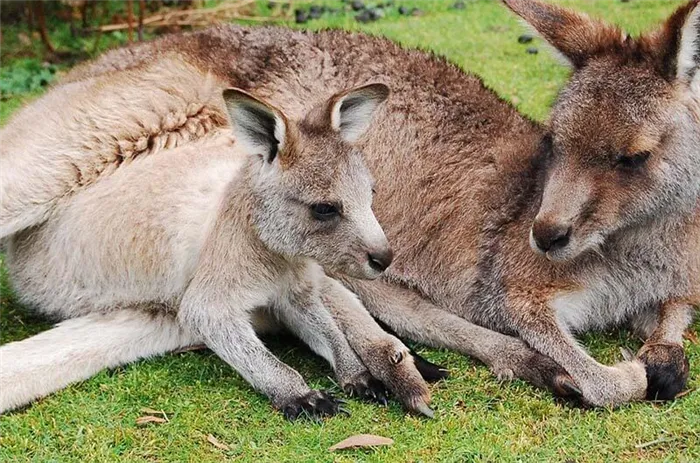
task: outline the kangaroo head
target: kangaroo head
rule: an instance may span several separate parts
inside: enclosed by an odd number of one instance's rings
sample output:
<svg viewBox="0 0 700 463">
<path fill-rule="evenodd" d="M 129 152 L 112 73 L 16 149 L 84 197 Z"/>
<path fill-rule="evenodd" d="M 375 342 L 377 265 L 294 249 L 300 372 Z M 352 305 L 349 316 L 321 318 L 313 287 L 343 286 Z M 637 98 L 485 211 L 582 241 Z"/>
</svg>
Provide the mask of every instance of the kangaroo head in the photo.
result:
<svg viewBox="0 0 700 463">
<path fill-rule="evenodd" d="M 327 270 L 361 278 L 376 278 L 391 264 L 392 252 L 384 233 L 372 211 L 373 181 L 362 154 L 353 144 L 370 126 L 374 112 L 388 96 L 389 89 L 383 84 L 371 84 L 336 95 L 298 121 L 291 120 L 279 110 L 240 90 L 228 89 L 223 94 L 236 140 L 250 156 L 248 178 L 254 202 L 251 219 L 261 238 L 269 248 L 286 256 L 302 256 L 315 259 Z"/>
<path fill-rule="evenodd" d="M 700 8 L 695 0 L 678 9 L 660 29 L 638 38 L 632 38 L 617 28 L 574 12 L 534 0 L 505 0 L 506 4 L 533 27 L 573 67 L 573 76 L 560 94 L 552 112 L 548 137 L 551 142 L 550 159 L 540 208 L 531 230 L 531 247 L 554 261 L 571 260 L 585 251 L 600 247 L 611 235 L 665 216 L 693 211 L 700 196 L 700 44 Z"/>
</svg>

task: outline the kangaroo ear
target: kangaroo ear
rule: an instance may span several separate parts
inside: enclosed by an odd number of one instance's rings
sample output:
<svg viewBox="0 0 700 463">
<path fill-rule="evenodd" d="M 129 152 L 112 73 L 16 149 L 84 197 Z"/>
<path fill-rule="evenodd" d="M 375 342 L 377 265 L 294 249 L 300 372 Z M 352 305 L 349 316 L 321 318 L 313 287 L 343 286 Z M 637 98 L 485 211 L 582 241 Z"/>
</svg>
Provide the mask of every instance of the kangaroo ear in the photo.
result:
<svg viewBox="0 0 700 463">
<path fill-rule="evenodd" d="M 689 86 L 693 92 L 700 93 L 700 57 L 700 4 L 699 0 L 694 0 L 681 7 L 669 18 L 660 31 L 657 32 L 655 46 L 660 54 L 660 66 L 663 73 L 669 80 L 677 80 Z"/>
<path fill-rule="evenodd" d="M 337 95 L 330 99 L 330 118 L 332 129 L 340 133 L 343 139 L 351 143 L 359 139 L 369 127 L 375 111 L 387 98 L 390 92 L 389 88 L 383 84 L 375 83 L 355 88 Z"/>
<path fill-rule="evenodd" d="M 580 14 L 564 8 L 544 3 L 537 0 L 503 0 L 508 7 L 530 25 L 557 51 L 561 54 L 567 63 L 577 69 L 585 66 L 588 60 L 593 57 L 608 52 L 620 50 L 626 39 L 626 35 L 618 28 L 593 19 L 584 14 Z"/>
<path fill-rule="evenodd" d="M 287 127 L 286 117 L 280 111 L 242 90 L 234 88 L 224 89 L 223 96 L 229 118 L 237 142 L 241 144 L 248 154 L 262 156 L 266 161 L 272 163 L 284 146 Z"/>
</svg>

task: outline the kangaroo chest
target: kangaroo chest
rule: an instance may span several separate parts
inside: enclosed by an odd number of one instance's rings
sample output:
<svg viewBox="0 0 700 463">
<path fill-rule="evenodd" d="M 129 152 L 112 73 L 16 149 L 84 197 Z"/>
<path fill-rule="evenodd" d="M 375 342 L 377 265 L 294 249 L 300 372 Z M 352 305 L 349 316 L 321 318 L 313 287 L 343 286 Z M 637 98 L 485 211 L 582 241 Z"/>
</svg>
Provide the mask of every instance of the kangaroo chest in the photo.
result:
<svg viewBox="0 0 700 463">
<path fill-rule="evenodd" d="M 552 298 L 549 305 L 555 312 L 559 322 L 572 332 L 580 332 L 593 329 L 602 329 L 621 325 L 640 312 L 648 310 L 657 310 L 660 304 L 679 291 L 683 285 L 682 276 L 674 262 L 670 262 L 644 248 L 631 252 L 615 253 L 603 262 L 588 267 L 580 275 L 577 280 L 581 289 L 557 294 Z"/>
</svg>

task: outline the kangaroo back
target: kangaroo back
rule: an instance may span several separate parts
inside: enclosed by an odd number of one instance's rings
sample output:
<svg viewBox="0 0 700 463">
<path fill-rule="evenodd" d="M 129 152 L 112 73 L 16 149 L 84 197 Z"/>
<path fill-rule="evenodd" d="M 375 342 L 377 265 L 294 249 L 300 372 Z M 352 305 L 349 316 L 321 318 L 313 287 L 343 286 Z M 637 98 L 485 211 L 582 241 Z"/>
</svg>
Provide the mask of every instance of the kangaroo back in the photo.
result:
<svg viewBox="0 0 700 463">
<path fill-rule="evenodd" d="M 156 64 L 120 74 L 118 80 L 108 75 L 60 86 L 19 112 L 0 133 L 1 140 L 0 157 L 3 167 L 0 171 L 0 238 L 40 223 L 48 217 L 57 203 L 74 193 L 141 157 L 151 155 L 209 135 L 218 128 L 227 124 L 225 113 L 222 109 L 221 88 L 217 81 L 180 60 L 164 59 Z"/>
</svg>

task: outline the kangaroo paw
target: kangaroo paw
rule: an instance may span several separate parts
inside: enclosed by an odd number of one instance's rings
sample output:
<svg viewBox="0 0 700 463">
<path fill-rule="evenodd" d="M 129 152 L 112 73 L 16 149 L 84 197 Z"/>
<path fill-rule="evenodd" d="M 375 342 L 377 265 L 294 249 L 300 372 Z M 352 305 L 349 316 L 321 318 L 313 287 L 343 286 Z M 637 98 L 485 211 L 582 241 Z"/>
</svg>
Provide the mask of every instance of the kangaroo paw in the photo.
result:
<svg viewBox="0 0 700 463">
<path fill-rule="evenodd" d="M 365 372 L 350 382 L 344 385 L 343 389 L 346 394 L 351 397 L 356 397 L 362 400 L 376 403 L 386 407 L 388 403 L 386 387 L 378 380 L 371 376 L 370 372 Z"/>
<path fill-rule="evenodd" d="M 676 395 L 684 390 L 689 376 L 689 362 L 684 352 L 682 345 L 674 344 L 651 344 L 642 347 L 637 357 L 645 365 L 648 386 L 646 396 L 647 400 L 673 400 Z"/>
<path fill-rule="evenodd" d="M 557 363 L 549 357 L 530 349 L 524 352 L 520 350 L 504 360 L 504 365 L 491 366 L 491 370 L 501 379 L 507 379 L 518 378 L 527 382 L 536 387 L 551 390 L 556 397 L 578 400 L 582 397 L 582 391 L 570 375 Z"/>
<path fill-rule="evenodd" d="M 282 412 L 288 420 L 293 421 L 301 417 L 309 418 L 313 420 L 317 420 L 323 417 L 332 416 L 341 413 L 349 414 L 349 412 L 342 407 L 342 402 L 332 396 L 326 392 L 322 391 L 311 391 L 310 393 L 292 400 L 282 407 Z"/>
</svg>

